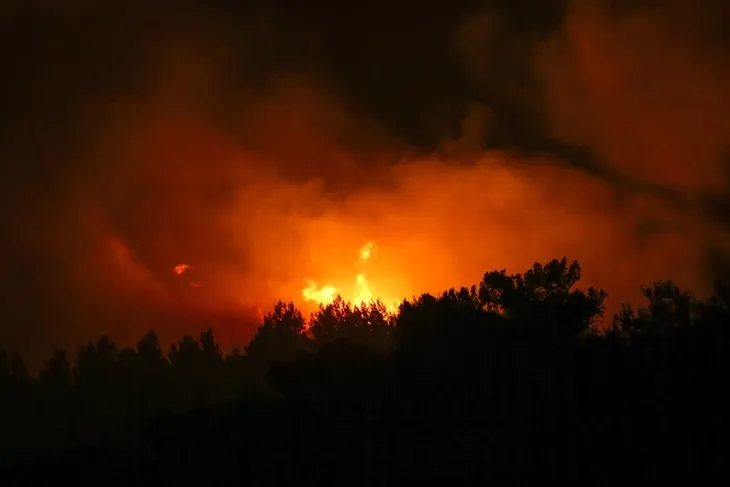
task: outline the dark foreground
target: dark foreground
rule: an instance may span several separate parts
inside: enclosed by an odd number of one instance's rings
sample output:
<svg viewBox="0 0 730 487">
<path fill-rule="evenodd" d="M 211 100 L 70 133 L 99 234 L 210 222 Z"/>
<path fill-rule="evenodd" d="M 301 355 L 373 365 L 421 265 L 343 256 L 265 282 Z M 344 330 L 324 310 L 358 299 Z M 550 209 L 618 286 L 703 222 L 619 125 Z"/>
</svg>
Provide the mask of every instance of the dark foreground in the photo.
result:
<svg viewBox="0 0 730 487">
<path fill-rule="evenodd" d="M 580 269 L 556 261 L 516 277 L 490 272 L 479 286 L 403 304 L 398 317 L 387 317 L 378 306 L 356 311 L 338 302 L 314 316 L 308 333 L 300 314 L 291 304 L 276 306 L 244 354 L 223 355 L 208 332 L 199 341 L 184 339 L 165 357 L 151 334 L 134 349 L 118 350 L 107 338 L 81 349 L 74 369 L 59 352 L 37 379 L 26 378 L 17 360 L 5 357 L 0 485 L 48 485 L 58 483 L 93 485 L 363 485 L 460 484 L 537 485 L 546 482 L 574 485 L 713 485 L 727 482 L 725 447 L 729 430 L 730 314 L 722 287 L 711 301 L 699 302 L 665 282 L 646 289 L 647 307 L 639 312 L 623 310 L 606 332 L 591 328 L 602 311 L 603 293 L 597 290 L 573 291 Z"/>
</svg>

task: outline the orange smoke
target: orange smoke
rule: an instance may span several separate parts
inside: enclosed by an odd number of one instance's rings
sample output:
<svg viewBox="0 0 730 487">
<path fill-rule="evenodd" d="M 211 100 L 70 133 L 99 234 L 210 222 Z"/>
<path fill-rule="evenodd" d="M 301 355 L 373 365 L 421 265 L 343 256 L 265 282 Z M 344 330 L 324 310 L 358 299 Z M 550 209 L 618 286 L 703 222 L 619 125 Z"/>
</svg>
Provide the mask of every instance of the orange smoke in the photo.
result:
<svg viewBox="0 0 730 487">
<path fill-rule="evenodd" d="M 97 235 L 115 231 L 125 244 L 127 267 L 147 269 L 147 279 L 136 288 L 165 290 L 157 305 L 201 315 L 267 309 L 279 299 L 301 301 L 302 306 L 328 304 L 339 294 L 356 305 L 379 299 L 392 309 L 404 298 L 477 282 L 486 270 L 505 268 L 520 273 L 534 262 L 566 255 L 583 263 L 586 284 L 605 286 L 614 302 L 637 300 L 639 285 L 657 278 L 674 278 L 682 285 L 696 287 L 705 282 L 701 240 L 688 215 L 676 211 L 649 195 L 622 195 L 606 181 L 547 157 L 519 157 L 504 151 L 470 151 L 468 157 L 410 156 L 394 147 L 381 147 L 382 159 L 373 161 L 371 148 L 364 156 L 341 141 L 354 124 L 329 100 L 319 112 L 302 80 L 282 84 L 280 91 L 245 103 L 264 106 L 248 113 L 267 113 L 258 125 L 245 120 L 259 135 L 254 148 L 211 126 L 193 112 L 175 113 L 154 100 L 127 108 L 118 125 L 115 117 L 100 137 L 89 164 L 105 160 L 104 176 L 86 168 L 74 190 L 80 206 L 107 209 L 110 224 L 87 227 L 88 240 L 103 242 Z M 206 286 L 186 294 L 166 278 L 180 262 L 195 262 L 180 273 Z M 280 132 L 275 114 L 298 105 L 302 112 L 288 112 L 287 131 Z M 636 230 L 647 221 L 659 222 L 667 231 L 642 235 Z M 231 331 L 235 343 L 244 342 L 254 331 L 250 327 Z M 79 282 L 85 292 L 120 292 Z M 370 166 L 369 184 L 352 184 Z M 326 173 L 318 168 L 329 161 L 338 161 Z M 91 260 L 84 263 L 91 274 L 99 263 Z M 299 154 L 290 147 L 280 159 L 281 145 L 299 147 Z M 70 238 L 67 253 L 77 251 Z M 304 96 L 308 102 L 290 102 Z M 110 272 L 103 279 L 116 279 Z M 278 165 L 267 164 L 274 157 Z"/>
<path fill-rule="evenodd" d="M 730 103 L 727 87 L 730 82 L 730 53 L 715 41 L 713 30 L 726 15 L 707 4 L 701 7 L 687 2 L 660 2 L 659 8 L 638 7 L 623 13 L 613 13 L 608 2 L 580 2 L 574 1 L 563 30 L 540 47 L 536 67 L 546 82 L 547 110 L 551 132 L 560 139 L 591 147 L 614 171 L 642 182 L 680 190 L 726 190 L 729 182 L 725 159 L 730 145 L 730 124 L 727 119 Z"/>
<path fill-rule="evenodd" d="M 500 125 L 499 111 L 477 103 L 464 120 L 458 141 L 444 135 L 440 151 L 417 150 L 371 114 L 360 111 L 319 71 L 279 70 L 249 87 L 236 79 L 242 72 L 259 73 L 259 58 L 247 59 L 247 49 L 234 53 L 219 23 L 171 36 L 151 36 L 127 61 L 141 70 L 120 83 L 131 91 L 74 104 L 80 147 L 61 151 L 48 144 L 48 153 L 71 153 L 74 159 L 52 178 L 54 186 L 20 232 L 7 231 L 14 245 L 39 257 L 39 271 L 29 272 L 27 263 L 1 262 L 17 276 L 37 281 L 0 296 L 2 307 L 15 306 L 25 322 L 51 323 L 42 330 L 44 353 L 53 345 L 71 347 L 104 331 L 130 344 L 150 328 L 164 329 L 168 338 L 198 332 L 210 322 L 225 322 L 223 342 L 240 344 L 252 336 L 257 320 L 279 299 L 326 305 L 338 294 L 356 304 L 381 299 L 388 307 L 415 295 L 476 283 L 487 270 L 525 271 L 533 262 L 564 256 L 582 262 L 585 284 L 606 287 L 612 303 L 637 300 L 641 284 L 668 277 L 700 291 L 707 285 L 705 261 L 710 242 L 725 234 L 701 215 L 698 190 L 725 187 L 719 154 L 727 147 L 728 71 L 718 60 L 727 59 L 693 38 L 694 29 L 673 29 L 683 16 L 638 10 L 621 17 L 574 2 L 562 29 L 524 52 L 538 53 L 533 66 L 544 86 L 544 99 L 516 88 L 511 98 L 527 97 L 526 106 L 537 105 L 553 138 L 590 149 L 603 171 L 589 172 L 555 156 L 483 148 L 484 135 Z M 499 38 L 510 30 L 490 15 L 483 15 L 463 28 L 455 43 L 472 64 L 474 82 L 496 90 L 489 59 L 502 52 Z M 39 295 L 45 306 L 29 306 L 17 297 Z M 626 181 L 675 191 L 672 198 Z M 471 49 L 480 43 L 491 43 L 488 49 Z"/>
</svg>

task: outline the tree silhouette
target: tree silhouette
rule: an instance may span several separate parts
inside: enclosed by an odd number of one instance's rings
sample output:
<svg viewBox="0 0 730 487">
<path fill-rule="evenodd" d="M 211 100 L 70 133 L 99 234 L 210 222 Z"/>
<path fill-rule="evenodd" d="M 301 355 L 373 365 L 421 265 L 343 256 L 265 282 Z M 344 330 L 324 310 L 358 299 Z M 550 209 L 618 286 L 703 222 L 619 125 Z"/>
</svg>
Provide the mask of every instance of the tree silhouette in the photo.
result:
<svg viewBox="0 0 730 487">
<path fill-rule="evenodd" d="M 590 287 L 585 291 L 573 289 L 581 277 L 581 268 L 576 260 L 569 265 L 566 258 L 559 260 L 555 259 L 544 265 L 535 262 L 532 268 L 523 274 L 507 275 L 505 270 L 486 273 L 479 287 L 479 298 L 482 305 L 488 309 L 501 313 L 522 324 L 540 327 L 554 339 L 576 336 L 586 331 L 603 315 L 605 299 L 607 295 L 604 291 Z"/>
<path fill-rule="evenodd" d="M 392 319 L 385 306 L 381 301 L 366 302 L 354 307 L 340 296 L 336 296 L 335 300 L 331 303 L 320 307 L 312 316 L 309 323 L 311 333 L 316 343 L 321 346 L 333 343 L 339 340 L 343 340 L 366 345 L 380 351 L 385 352 L 391 345 L 390 334 Z"/>
<path fill-rule="evenodd" d="M 73 367 L 64 351 L 56 350 L 37 376 L 29 376 L 19 355 L 0 349 L 0 431 L 6 438 L 0 445 L 0 476 L 7 485 L 24 484 L 39 485 L 71 477 L 122 485 L 189 482 L 193 476 L 209 479 L 244 477 L 253 484 L 407 484 L 439 481 L 464 484 L 557 482 L 574 485 L 656 484 L 682 480 L 711 485 L 725 474 L 725 462 L 717 447 L 729 431 L 730 312 L 727 288 L 718 283 L 714 297 L 703 301 L 663 280 L 641 289 L 647 303 L 635 311 L 624 305 L 606 330 L 599 327 L 606 293 L 596 288 L 580 289 L 581 266 L 564 258 L 533 266 L 524 273 L 487 272 L 479 284 L 403 301 L 396 313 L 389 313 L 380 301 L 353 306 L 339 297 L 305 319 L 293 303 L 280 302 L 267 314 L 245 351 L 223 352 L 210 328 L 196 338 L 184 336 L 165 353 L 156 333 L 150 331 L 133 347 L 119 347 L 106 335 L 79 348 Z"/>
<path fill-rule="evenodd" d="M 173 386 L 168 383 L 167 378 L 170 364 L 165 357 L 159 338 L 154 331 L 150 331 L 138 341 L 134 350 L 128 349 L 124 355 L 120 355 L 120 365 L 124 372 L 122 380 L 125 386 L 127 396 L 134 404 L 134 408 L 139 416 L 144 416 L 163 407 L 170 407 L 168 397 L 174 393 L 170 390 Z"/>
<path fill-rule="evenodd" d="M 294 359 L 296 352 L 304 347 L 304 333 L 306 321 L 293 302 L 287 303 L 280 301 L 274 307 L 273 311 L 265 316 L 262 324 L 249 344 L 246 348 L 247 355 L 258 362 L 265 364 L 282 361 L 290 361 Z"/>
<path fill-rule="evenodd" d="M 28 373 L 24 362 L 21 356 L 17 352 L 9 353 L 9 351 L 3 348 L 0 348 L 0 383 L 5 384 L 12 382 L 24 382 L 28 380 Z"/>
<path fill-rule="evenodd" d="M 62 394 L 69 390 L 72 384 L 72 373 L 70 364 L 68 360 L 66 352 L 62 350 L 55 349 L 52 357 L 46 362 L 45 368 L 41 370 L 39 377 L 41 385 L 47 389 L 50 394 Z"/>
</svg>

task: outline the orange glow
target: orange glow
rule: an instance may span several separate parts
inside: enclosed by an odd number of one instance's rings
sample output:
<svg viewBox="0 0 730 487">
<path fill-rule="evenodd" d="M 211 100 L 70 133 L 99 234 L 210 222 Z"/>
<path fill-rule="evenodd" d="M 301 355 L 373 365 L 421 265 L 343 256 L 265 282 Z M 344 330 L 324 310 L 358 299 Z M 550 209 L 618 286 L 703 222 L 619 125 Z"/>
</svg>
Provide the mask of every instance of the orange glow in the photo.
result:
<svg viewBox="0 0 730 487">
<path fill-rule="evenodd" d="M 356 277 L 355 286 L 356 292 L 353 298 L 353 302 L 356 304 L 361 304 L 370 302 L 374 300 L 373 296 L 371 292 L 366 278 L 363 273 L 359 273 Z"/>
<path fill-rule="evenodd" d="M 545 80 L 545 117 L 554 138 L 595 151 L 605 171 L 588 171 L 556 155 L 483 149 L 481 140 L 500 133 L 497 115 L 478 105 L 465 115 L 458 138 L 446 132 L 433 152 L 413 147 L 376 118 L 364 117 L 318 79 L 294 71 L 261 90 L 228 86 L 228 48 L 219 54 L 215 43 L 195 42 L 149 47 L 156 61 L 139 81 L 148 88 L 142 96 L 98 101 L 80 120 L 104 120 L 84 134 L 83 156 L 69 168 L 50 202 L 38 202 L 43 218 L 31 227 L 9 230 L 19 249 L 30 249 L 61 264 L 43 280 L 44 292 L 64 309 L 38 305 L 35 335 L 67 337 L 67 349 L 103 331 L 131 344 L 150 328 L 166 326 L 167 337 L 176 338 L 222 316 L 245 316 L 227 330 L 229 342 L 244 343 L 276 300 L 295 300 L 304 312 L 333 301 L 338 293 L 355 305 L 379 298 L 392 310 L 401 299 L 478 282 L 483 272 L 498 269 L 521 273 L 533 263 L 565 255 L 579 260 L 585 272 L 582 284 L 606 287 L 610 307 L 622 302 L 642 303 L 637 286 L 668 277 L 693 290 L 706 284 L 706 249 L 730 247 L 730 235 L 700 214 L 701 204 L 690 193 L 681 205 L 667 199 L 663 193 L 601 176 L 618 172 L 666 184 L 678 181 L 697 190 L 727 181 L 715 153 L 726 142 L 727 73 L 706 62 L 713 54 L 691 55 L 666 33 L 675 30 L 622 23 L 615 33 L 612 20 L 576 12 L 536 54 L 535 69 Z M 490 34 L 488 17 L 485 25 L 467 26 L 465 38 L 455 44 L 475 70 L 473 82 L 492 89 L 491 45 L 479 36 Z M 19 306 L 9 293 L 2 307 Z M 648 96 L 644 87 L 663 81 Z M 230 107 L 218 124 L 218 108 Z M 632 46 L 620 40 L 637 35 Z M 538 101 L 528 92 L 527 106 Z M 656 45 L 673 47 L 662 54 Z M 28 305 L 12 311 L 27 314 Z"/>
<path fill-rule="evenodd" d="M 393 312 L 397 309 L 397 301 L 378 295 L 374 295 L 364 271 L 365 264 L 369 261 L 376 247 L 374 242 L 367 242 L 359 250 L 359 258 L 358 265 L 361 271 L 356 274 L 350 302 L 355 306 L 361 306 L 373 303 L 379 300 L 385 304 L 388 311 Z M 318 288 L 315 281 L 309 280 L 307 286 L 302 291 L 302 296 L 306 301 L 314 303 L 318 305 L 327 305 L 332 303 L 338 295 L 343 295 L 343 291 L 332 285 L 328 285 Z"/>
<path fill-rule="evenodd" d="M 315 282 L 310 280 L 307 287 L 302 290 L 302 296 L 305 300 L 325 305 L 333 302 L 338 292 L 336 288 L 332 286 L 325 286 L 321 288 L 318 288 Z"/>
<path fill-rule="evenodd" d="M 361 262 L 365 262 L 369 260 L 374 246 L 374 242 L 367 242 L 360 250 L 360 258 Z"/>
<path fill-rule="evenodd" d="M 173 270 L 175 274 L 179 276 L 183 274 L 190 269 L 190 266 L 186 264 L 180 264 L 175 266 Z"/>
</svg>

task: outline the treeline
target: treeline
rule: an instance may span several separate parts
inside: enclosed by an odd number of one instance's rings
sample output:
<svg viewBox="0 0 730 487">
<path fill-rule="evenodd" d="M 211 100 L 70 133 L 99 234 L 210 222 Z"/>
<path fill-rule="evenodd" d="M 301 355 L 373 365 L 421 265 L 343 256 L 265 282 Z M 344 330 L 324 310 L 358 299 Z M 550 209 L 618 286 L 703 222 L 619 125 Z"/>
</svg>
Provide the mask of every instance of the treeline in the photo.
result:
<svg viewBox="0 0 730 487">
<path fill-rule="evenodd" d="M 714 297 L 704 302 L 664 281 L 643 289 L 647 306 L 636 311 L 626 307 L 610 321 L 603 318 L 605 294 L 601 289 L 577 290 L 580 266 L 565 259 L 535 265 L 523 274 L 489 271 L 478 285 L 402 302 L 398 314 L 390 315 L 380 303 L 354 308 L 340 299 L 305 319 L 293 303 L 277 303 L 244 351 L 223 354 L 210 329 L 196 339 L 186 336 L 165 353 L 152 331 L 133 348 L 119 348 L 108 336 L 83 346 L 73 358 L 58 349 L 37 377 L 29 377 L 18 354 L 0 353 L 0 479 L 36 486 L 48 478 L 120 485 L 180 483 L 196 477 L 209 484 L 226 483 L 228 479 L 259 485 L 306 484 L 397 485 L 428 481 L 523 483 L 554 481 L 578 485 L 657 484 L 673 481 L 713 483 L 725 475 L 722 448 L 728 428 L 730 311 L 727 291 L 719 286 Z"/>
</svg>

